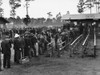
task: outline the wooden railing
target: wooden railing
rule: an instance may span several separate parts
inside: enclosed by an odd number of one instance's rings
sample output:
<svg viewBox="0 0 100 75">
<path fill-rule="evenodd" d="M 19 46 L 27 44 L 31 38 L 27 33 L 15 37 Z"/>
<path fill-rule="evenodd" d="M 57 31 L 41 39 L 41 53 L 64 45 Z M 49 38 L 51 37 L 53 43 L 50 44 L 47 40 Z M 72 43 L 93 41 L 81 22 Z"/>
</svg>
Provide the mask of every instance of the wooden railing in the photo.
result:
<svg viewBox="0 0 100 75">
<path fill-rule="evenodd" d="M 88 43 L 89 34 L 88 34 L 83 42 L 82 46 L 86 45 L 87 41 Z"/>
<path fill-rule="evenodd" d="M 86 52 L 87 47 L 89 40 L 90 34 L 89 32 L 82 44 L 81 57 L 83 58 Z"/>
<path fill-rule="evenodd" d="M 76 41 L 80 39 L 80 36 L 81 38 L 83 34 L 82 34 L 76 38 L 70 45 L 74 45 L 76 42 Z"/>
<path fill-rule="evenodd" d="M 76 38 L 70 45 L 70 47 L 69 52 L 71 58 L 73 54 L 76 49 L 76 48 L 82 39 L 83 38 L 83 34 L 82 34 Z"/>
</svg>

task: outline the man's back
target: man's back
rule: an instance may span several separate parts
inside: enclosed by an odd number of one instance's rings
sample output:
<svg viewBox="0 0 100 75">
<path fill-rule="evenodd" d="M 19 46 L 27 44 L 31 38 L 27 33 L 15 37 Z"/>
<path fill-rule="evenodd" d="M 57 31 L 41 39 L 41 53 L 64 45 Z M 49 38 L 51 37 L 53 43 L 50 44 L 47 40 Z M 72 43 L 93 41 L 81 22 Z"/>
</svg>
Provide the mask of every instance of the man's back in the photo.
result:
<svg viewBox="0 0 100 75">
<path fill-rule="evenodd" d="M 8 53 L 6 54 L 10 53 L 10 51 L 11 45 L 10 40 L 4 40 L 5 41 L 2 41 L 1 45 L 2 51 L 2 53 L 5 53 L 3 54 Z"/>
</svg>

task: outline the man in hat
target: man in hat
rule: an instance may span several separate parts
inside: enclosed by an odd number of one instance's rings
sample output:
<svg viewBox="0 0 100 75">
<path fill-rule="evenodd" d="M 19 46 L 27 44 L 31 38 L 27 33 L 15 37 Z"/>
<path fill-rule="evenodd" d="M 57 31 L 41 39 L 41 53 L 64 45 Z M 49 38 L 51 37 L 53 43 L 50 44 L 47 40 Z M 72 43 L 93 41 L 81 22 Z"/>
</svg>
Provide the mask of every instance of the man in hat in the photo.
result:
<svg viewBox="0 0 100 75">
<path fill-rule="evenodd" d="M 4 54 L 3 61 L 3 67 L 5 68 L 7 68 L 5 67 L 10 68 L 10 64 L 11 52 L 11 41 L 7 35 L 4 40 L 3 40 L 1 44 L 2 52 Z"/>
<path fill-rule="evenodd" d="M 19 40 L 20 36 L 17 34 L 15 34 L 14 45 L 15 54 L 14 57 L 14 62 L 18 64 L 21 63 L 19 61 L 21 56 L 20 55 L 21 50 L 20 52 L 21 49 L 20 46 L 20 41 Z"/>
</svg>

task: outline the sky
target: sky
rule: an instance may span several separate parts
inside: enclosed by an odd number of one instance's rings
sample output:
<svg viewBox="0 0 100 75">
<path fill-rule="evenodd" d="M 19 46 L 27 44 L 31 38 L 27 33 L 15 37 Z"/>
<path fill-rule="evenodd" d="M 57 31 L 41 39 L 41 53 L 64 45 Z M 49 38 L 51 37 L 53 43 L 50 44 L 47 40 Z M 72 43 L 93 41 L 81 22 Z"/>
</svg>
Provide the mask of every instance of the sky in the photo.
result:
<svg viewBox="0 0 100 75">
<path fill-rule="evenodd" d="M 62 16 L 63 15 L 67 13 L 68 10 L 70 13 L 71 14 L 77 14 L 78 13 L 77 10 L 77 5 L 79 1 L 80 0 L 35 0 L 31 2 L 30 1 L 29 10 L 29 16 L 35 18 L 43 17 L 47 18 L 48 17 L 47 13 L 49 12 L 53 13 L 52 14 L 54 18 L 60 11 Z M 3 3 L 2 7 L 4 8 L 4 16 L 6 17 L 10 17 L 10 9 L 11 9 L 9 5 L 9 0 L 3 0 L 4 5 Z M 17 16 L 24 17 L 25 17 L 26 13 L 25 4 L 24 0 L 22 0 L 22 6 L 16 9 Z"/>
</svg>

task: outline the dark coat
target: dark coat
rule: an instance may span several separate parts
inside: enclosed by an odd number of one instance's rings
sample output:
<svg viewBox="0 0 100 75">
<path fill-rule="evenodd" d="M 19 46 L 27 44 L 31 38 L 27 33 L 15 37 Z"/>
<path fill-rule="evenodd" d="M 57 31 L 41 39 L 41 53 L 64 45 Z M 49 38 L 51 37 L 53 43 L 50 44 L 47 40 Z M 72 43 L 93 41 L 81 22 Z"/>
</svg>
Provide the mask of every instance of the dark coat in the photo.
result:
<svg viewBox="0 0 100 75">
<path fill-rule="evenodd" d="M 26 37 L 24 38 L 25 42 L 25 46 L 27 47 L 31 47 L 32 45 L 31 39 L 28 37 Z"/>
<path fill-rule="evenodd" d="M 33 36 L 32 38 L 31 36 L 31 41 L 32 45 L 35 45 L 37 41 L 37 38 Z"/>
<path fill-rule="evenodd" d="M 15 38 L 14 41 L 14 48 L 15 50 L 20 48 L 24 47 L 25 43 L 23 39 L 19 38 Z"/>
<path fill-rule="evenodd" d="M 2 40 L 1 46 L 3 55 L 4 54 L 10 54 L 11 52 L 10 47 L 11 49 L 11 41 L 9 40 L 4 40 L 3 42 Z"/>
</svg>

